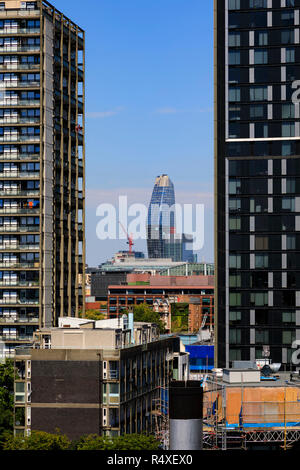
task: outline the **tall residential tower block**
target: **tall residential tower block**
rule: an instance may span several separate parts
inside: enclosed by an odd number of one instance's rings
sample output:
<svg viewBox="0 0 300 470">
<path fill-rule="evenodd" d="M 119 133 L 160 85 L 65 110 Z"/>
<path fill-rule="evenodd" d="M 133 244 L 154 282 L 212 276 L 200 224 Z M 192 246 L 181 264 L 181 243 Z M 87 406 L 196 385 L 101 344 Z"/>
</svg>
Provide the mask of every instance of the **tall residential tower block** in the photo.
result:
<svg viewBox="0 0 300 470">
<path fill-rule="evenodd" d="M 292 369 L 293 342 L 300 339 L 300 114 L 299 106 L 300 54 L 300 0 L 215 0 L 215 144 L 216 258 L 217 366 L 222 367 L 231 366 L 234 360 L 252 360 L 268 358 L 288 369 Z"/>
<path fill-rule="evenodd" d="M 17 344 L 29 343 L 36 328 L 56 326 L 58 318 L 62 316 L 78 316 L 79 309 L 83 304 L 84 293 L 78 285 L 78 274 L 84 274 L 85 264 L 84 210 L 85 204 L 84 93 L 84 31 L 46 1 L 19 1 L 7 0 L 0 3 L 0 337 L 4 356 L 13 355 Z"/>
</svg>

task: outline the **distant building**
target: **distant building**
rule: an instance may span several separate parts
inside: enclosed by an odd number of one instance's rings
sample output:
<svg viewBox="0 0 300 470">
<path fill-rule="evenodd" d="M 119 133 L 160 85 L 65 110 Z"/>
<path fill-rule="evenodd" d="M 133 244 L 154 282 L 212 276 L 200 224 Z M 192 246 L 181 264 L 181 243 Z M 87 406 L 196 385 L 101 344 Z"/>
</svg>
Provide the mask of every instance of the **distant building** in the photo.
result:
<svg viewBox="0 0 300 470">
<path fill-rule="evenodd" d="M 64 318 L 61 323 L 61 328 L 42 330 L 36 333 L 34 349 L 19 351 L 15 359 L 16 378 L 15 383 L 15 421 L 14 425 L 16 434 L 27 435 L 36 430 L 53 433 L 58 429 L 72 439 L 77 439 L 84 435 L 91 434 L 110 436 L 146 432 L 151 433 L 156 430 L 157 418 L 155 412 L 162 388 L 167 387 L 173 374 L 181 380 L 188 380 L 188 355 L 180 351 L 180 339 L 174 336 L 159 337 L 156 325 L 142 323 L 133 323 L 131 319 L 109 320 L 97 323 L 71 318 Z"/>
</svg>

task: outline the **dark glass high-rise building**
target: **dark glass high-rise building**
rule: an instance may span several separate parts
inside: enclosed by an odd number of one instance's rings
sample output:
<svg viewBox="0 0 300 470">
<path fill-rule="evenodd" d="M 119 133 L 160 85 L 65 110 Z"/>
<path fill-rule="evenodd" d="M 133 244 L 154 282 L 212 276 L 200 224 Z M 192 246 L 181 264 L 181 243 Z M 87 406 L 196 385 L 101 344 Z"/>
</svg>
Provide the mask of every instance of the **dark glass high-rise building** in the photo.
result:
<svg viewBox="0 0 300 470">
<path fill-rule="evenodd" d="M 217 301 L 216 350 L 217 366 L 222 367 L 230 366 L 234 360 L 254 360 L 269 355 L 273 362 L 282 363 L 287 369 L 291 368 L 292 344 L 295 339 L 300 339 L 300 141 L 299 104 L 294 104 L 295 80 L 300 80 L 300 0 L 215 0 L 215 134 L 216 270 Z"/>
<path fill-rule="evenodd" d="M 148 215 L 147 234 L 147 240 L 148 254 L 149 258 L 158 258 L 171 257 L 165 255 L 166 250 L 165 245 L 168 244 L 168 252 L 170 248 L 170 244 L 174 238 L 175 232 L 175 214 L 172 208 L 175 204 L 175 195 L 173 183 L 167 175 L 157 176 L 149 207 Z"/>
</svg>

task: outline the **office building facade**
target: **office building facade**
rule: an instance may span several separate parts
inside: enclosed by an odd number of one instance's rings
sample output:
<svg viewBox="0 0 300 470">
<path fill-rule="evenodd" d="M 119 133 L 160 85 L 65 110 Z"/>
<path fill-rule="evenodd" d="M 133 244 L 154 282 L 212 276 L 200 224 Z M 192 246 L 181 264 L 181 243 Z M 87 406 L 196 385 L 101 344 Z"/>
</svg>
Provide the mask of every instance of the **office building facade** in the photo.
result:
<svg viewBox="0 0 300 470">
<path fill-rule="evenodd" d="M 288 369 L 292 367 L 293 340 L 300 339 L 300 150 L 299 105 L 294 98 L 298 87 L 294 82 L 300 78 L 299 10 L 300 4 L 299 0 L 216 0 L 214 5 L 215 11 L 215 156 L 216 276 L 217 346 L 216 357 L 218 367 L 229 367 L 234 360 L 253 360 L 268 356 Z"/>
<path fill-rule="evenodd" d="M 84 164 L 84 31 L 46 1 L 33 1 L 6 0 L 0 3 L 0 337 L 4 343 L 3 356 L 13 356 L 16 346 L 30 342 L 33 333 L 38 327 L 55 325 L 58 317 L 66 315 L 77 316 L 84 297 L 84 284 L 81 290 L 78 285 L 79 274 L 84 274 L 85 265 L 84 212 L 85 187 Z"/>
</svg>

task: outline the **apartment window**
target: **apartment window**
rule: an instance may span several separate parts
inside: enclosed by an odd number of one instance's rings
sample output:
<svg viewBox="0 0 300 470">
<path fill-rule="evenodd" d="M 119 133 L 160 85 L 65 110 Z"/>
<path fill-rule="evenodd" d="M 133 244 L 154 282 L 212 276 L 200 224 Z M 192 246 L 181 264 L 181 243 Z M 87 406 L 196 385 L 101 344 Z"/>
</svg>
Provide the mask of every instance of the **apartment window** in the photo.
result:
<svg viewBox="0 0 300 470">
<path fill-rule="evenodd" d="M 241 269 L 241 255 L 230 255 L 229 260 L 229 268 L 232 269 Z"/>
<path fill-rule="evenodd" d="M 241 44 L 241 37 L 240 33 L 232 32 L 230 32 L 228 37 L 229 41 L 229 47 L 239 47 Z"/>
<path fill-rule="evenodd" d="M 292 344 L 296 339 L 296 332 L 294 331 L 283 331 L 282 334 L 282 344 L 287 345 L 292 345 Z"/>
<path fill-rule="evenodd" d="M 238 122 L 241 118 L 241 107 L 239 106 L 230 106 L 229 109 L 229 119 L 230 121 L 234 121 L 238 120 Z"/>
<path fill-rule="evenodd" d="M 295 49 L 293 48 L 286 48 L 286 62 L 289 63 L 295 62 Z"/>
<path fill-rule="evenodd" d="M 265 198 L 252 198 L 250 201 L 250 212 L 253 213 L 258 213 L 267 212 L 268 210 L 268 200 L 265 196 Z"/>
<path fill-rule="evenodd" d="M 287 235 L 287 250 L 296 250 L 296 236 L 294 235 Z"/>
<path fill-rule="evenodd" d="M 241 192 L 241 181 L 239 180 L 233 180 L 229 181 L 229 194 L 240 194 Z"/>
<path fill-rule="evenodd" d="M 295 137 L 295 124 L 294 122 L 290 122 L 288 123 L 283 123 L 282 126 L 282 137 Z"/>
<path fill-rule="evenodd" d="M 240 0 L 229 0 L 228 6 L 229 10 L 239 10 L 240 8 Z"/>
<path fill-rule="evenodd" d="M 255 44 L 259 46 L 267 46 L 268 44 L 268 32 L 266 31 L 256 31 L 255 34 Z"/>
<path fill-rule="evenodd" d="M 285 103 L 286 104 L 282 104 L 282 119 L 286 119 L 295 118 L 295 107 L 293 104 Z"/>
<path fill-rule="evenodd" d="M 295 198 L 291 198 L 285 197 L 283 198 L 282 199 L 282 210 L 294 212 L 295 210 Z"/>
<path fill-rule="evenodd" d="M 260 101 L 267 100 L 268 98 L 268 87 L 266 86 L 262 87 L 258 86 L 253 86 L 255 87 L 250 87 L 250 101 Z"/>
<path fill-rule="evenodd" d="M 231 311 L 229 314 L 229 320 L 231 324 L 239 323 L 241 320 L 241 312 L 239 312 Z"/>
<path fill-rule="evenodd" d="M 237 230 L 241 230 L 241 218 L 239 217 L 230 217 L 229 220 L 229 230 L 233 230 L 233 231 Z"/>
<path fill-rule="evenodd" d="M 239 329 L 230 329 L 229 332 L 229 343 L 232 344 L 241 344 L 241 330 Z"/>
<path fill-rule="evenodd" d="M 229 51 L 229 65 L 240 65 L 240 52 L 238 51 Z"/>
<path fill-rule="evenodd" d="M 267 138 L 269 133 L 269 127 L 267 123 L 255 123 L 255 137 L 258 138 Z"/>
<path fill-rule="evenodd" d="M 283 30 L 285 31 L 281 31 L 281 43 L 284 44 L 293 44 L 294 42 L 294 30 Z"/>
<path fill-rule="evenodd" d="M 295 312 L 283 312 L 282 315 L 282 322 L 285 323 L 293 323 L 293 325 L 296 321 L 296 316 Z"/>
<path fill-rule="evenodd" d="M 261 64 L 267 64 L 268 62 L 268 52 L 269 51 L 260 49 L 254 51 L 254 64 L 258 65 Z"/>
<path fill-rule="evenodd" d="M 3 10 L 1 11 L 5 10 L 5 2 L 0 2 L 0 11 Z"/>
<path fill-rule="evenodd" d="M 269 344 L 269 331 L 267 330 L 256 330 L 255 335 L 255 340 L 256 344 Z"/>
<path fill-rule="evenodd" d="M 267 0 L 250 0 L 250 2 L 249 6 L 251 9 L 262 8 L 267 8 Z"/>
<path fill-rule="evenodd" d="M 240 211 L 241 209 L 241 200 L 239 199 L 229 199 L 229 210 L 233 212 L 236 211 Z"/>
<path fill-rule="evenodd" d="M 229 280 L 229 284 L 231 288 L 240 288 L 241 286 L 241 275 L 230 275 Z"/>
<path fill-rule="evenodd" d="M 232 361 L 241 360 L 242 356 L 241 354 L 241 350 L 239 349 L 230 349 L 229 352 L 229 359 L 232 363 Z"/>
<path fill-rule="evenodd" d="M 287 178 L 286 183 L 286 189 L 287 193 L 295 193 L 296 191 L 296 182 L 294 178 Z"/>
<path fill-rule="evenodd" d="M 229 90 L 229 101 L 232 102 L 239 102 L 241 99 L 241 92 L 240 88 L 236 87 L 230 87 Z"/>
<path fill-rule="evenodd" d="M 281 14 L 281 24 L 284 26 L 290 25 L 294 25 L 294 11 L 283 11 Z"/>
<path fill-rule="evenodd" d="M 267 237 L 262 237 L 256 236 L 255 241 L 255 249 L 258 250 L 268 250 L 269 248 L 269 238 Z"/>
<path fill-rule="evenodd" d="M 250 304 L 253 306 L 267 306 L 268 304 L 268 293 L 253 293 L 253 291 L 250 295 Z"/>
<path fill-rule="evenodd" d="M 253 119 L 266 118 L 266 105 L 250 105 L 250 118 Z"/>
<path fill-rule="evenodd" d="M 240 307 L 242 305 L 241 300 L 241 293 L 230 293 L 229 298 L 229 303 L 231 307 L 235 307 L 236 306 Z"/>
<path fill-rule="evenodd" d="M 268 255 L 266 254 L 256 254 L 255 257 L 255 268 L 259 269 L 263 269 L 268 268 Z"/>
</svg>

